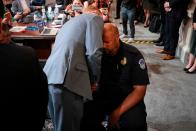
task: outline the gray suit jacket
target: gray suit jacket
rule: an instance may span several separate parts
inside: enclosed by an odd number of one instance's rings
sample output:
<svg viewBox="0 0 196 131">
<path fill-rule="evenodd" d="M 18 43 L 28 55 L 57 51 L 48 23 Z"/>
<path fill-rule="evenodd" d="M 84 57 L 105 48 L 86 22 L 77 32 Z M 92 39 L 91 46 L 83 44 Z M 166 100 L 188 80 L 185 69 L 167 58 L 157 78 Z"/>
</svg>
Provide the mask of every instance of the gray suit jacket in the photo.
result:
<svg viewBox="0 0 196 131">
<path fill-rule="evenodd" d="M 50 56 L 49 57 L 44 68 L 44 72 L 45 72 L 48 78 L 48 84 L 64 84 L 64 87 L 77 94 L 85 98 L 92 99 L 91 87 L 91 83 L 89 74 L 98 77 L 100 70 L 101 56 L 102 54 L 100 50 L 103 45 L 102 39 L 103 25 L 103 21 L 101 17 L 93 14 L 83 14 L 76 17 L 65 23 L 62 28 L 58 34 L 56 38 L 55 43 Z"/>
</svg>

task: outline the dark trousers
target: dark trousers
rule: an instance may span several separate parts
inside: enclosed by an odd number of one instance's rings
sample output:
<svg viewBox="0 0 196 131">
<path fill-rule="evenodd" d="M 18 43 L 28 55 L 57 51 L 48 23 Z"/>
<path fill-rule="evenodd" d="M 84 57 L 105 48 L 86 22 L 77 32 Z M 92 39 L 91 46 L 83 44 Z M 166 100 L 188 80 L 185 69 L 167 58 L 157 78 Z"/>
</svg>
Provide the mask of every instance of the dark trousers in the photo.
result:
<svg viewBox="0 0 196 131">
<path fill-rule="evenodd" d="M 116 17 L 120 17 L 120 9 L 122 0 L 117 0 L 116 7 Z"/>
<path fill-rule="evenodd" d="M 131 38 L 134 38 L 135 34 L 135 27 L 134 22 L 135 18 L 136 8 L 128 9 L 124 7 L 121 7 L 121 13 L 122 21 L 123 29 L 123 33 L 126 35 L 128 35 L 127 22 L 129 21 L 130 34 Z"/>
<path fill-rule="evenodd" d="M 176 48 L 178 44 L 179 34 L 179 29 L 182 21 L 184 17 L 184 12 L 182 11 L 172 11 L 174 10 L 171 11 L 167 13 L 166 14 L 166 26 L 165 31 L 166 31 L 165 35 L 166 33 L 164 49 L 165 50 L 167 51 L 170 52 L 170 55 L 175 56 Z"/>
<path fill-rule="evenodd" d="M 164 10 L 161 10 L 161 30 L 159 39 L 164 43 L 165 43 L 165 35 L 166 21 L 166 17 L 165 19 L 166 15 Z"/>
<path fill-rule="evenodd" d="M 116 109 L 118 105 L 115 103 L 119 103 L 115 101 L 106 101 L 100 100 L 102 101 L 89 101 L 85 103 L 84 108 L 83 118 L 81 123 L 81 131 L 88 131 L 86 130 L 95 131 L 106 131 L 106 129 L 102 124 L 103 121 Z M 107 131 L 147 131 L 146 114 L 145 109 L 145 105 L 142 103 L 141 103 L 137 106 L 131 109 L 122 115 L 119 121 L 120 129 L 114 128 L 107 128 Z"/>
</svg>

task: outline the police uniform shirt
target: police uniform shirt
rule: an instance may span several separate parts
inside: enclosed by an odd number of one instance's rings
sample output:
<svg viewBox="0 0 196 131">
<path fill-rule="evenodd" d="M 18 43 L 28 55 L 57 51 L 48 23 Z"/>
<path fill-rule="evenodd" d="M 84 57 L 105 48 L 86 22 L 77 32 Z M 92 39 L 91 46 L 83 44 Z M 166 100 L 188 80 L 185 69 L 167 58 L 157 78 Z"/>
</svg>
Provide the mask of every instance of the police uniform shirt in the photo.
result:
<svg viewBox="0 0 196 131">
<path fill-rule="evenodd" d="M 102 70 L 101 77 L 99 85 L 100 83 L 100 91 L 102 96 L 106 99 L 118 101 L 119 101 L 120 104 L 124 99 L 133 89 L 133 85 L 145 85 L 149 84 L 149 80 L 147 70 L 146 64 L 142 55 L 136 48 L 130 45 L 125 44 L 121 42 L 120 45 L 119 52 L 115 56 L 111 56 L 105 53 L 103 54 L 102 61 L 102 67 L 101 72 Z"/>
</svg>

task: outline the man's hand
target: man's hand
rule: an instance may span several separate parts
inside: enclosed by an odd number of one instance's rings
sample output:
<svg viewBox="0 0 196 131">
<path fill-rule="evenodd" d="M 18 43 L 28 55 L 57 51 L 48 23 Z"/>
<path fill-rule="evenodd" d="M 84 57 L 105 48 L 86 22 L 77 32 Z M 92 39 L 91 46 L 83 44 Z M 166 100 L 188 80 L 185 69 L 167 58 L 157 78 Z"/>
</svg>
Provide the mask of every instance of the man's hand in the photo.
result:
<svg viewBox="0 0 196 131">
<path fill-rule="evenodd" d="M 119 124 L 119 120 L 121 115 L 120 113 L 120 109 L 118 108 L 114 110 L 109 117 L 109 127 L 114 128 L 118 128 L 119 129 L 120 128 Z"/>
<path fill-rule="evenodd" d="M 92 92 L 95 92 L 97 89 L 96 84 L 92 84 L 91 87 Z"/>
<path fill-rule="evenodd" d="M 5 21 L 8 25 L 9 22 L 11 22 L 11 17 L 12 19 L 11 13 L 9 11 L 5 13 L 4 23 Z"/>
<path fill-rule="evenodd" d="M 18 11 L 14 17 L 15 20 L 21 19 L 23 17 L 22 13 L 19 12 Z"/>
</svg>

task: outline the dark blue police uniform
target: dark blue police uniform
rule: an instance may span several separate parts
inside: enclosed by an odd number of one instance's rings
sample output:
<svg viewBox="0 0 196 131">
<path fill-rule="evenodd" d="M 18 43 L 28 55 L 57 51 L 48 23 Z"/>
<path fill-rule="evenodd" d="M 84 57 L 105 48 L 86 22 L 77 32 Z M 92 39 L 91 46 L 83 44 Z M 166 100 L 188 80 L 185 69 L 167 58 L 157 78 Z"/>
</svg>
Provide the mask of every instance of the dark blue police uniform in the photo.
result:
<svg viewBox="0 0 196 131">
<path fill-rule="evenodd" d="M 98 91 L 94 93 L 94 100 L 89 102 L 85 103 L 84 114 L 83 124 L 84 124 L 82 129 L 89 129 L 94 131 L 97 130 L 102 131 L 101 124 L 102 120 L 103 121 L 106 114 L 109 115 L 114 111 L 133 90 L 133 85 L 145 85 L 149 84 L 149 80 L 146 65 L 144 59 L 141 53 L 134 47 L 130 45 L 125 44 L 121 42 L 120 47 L 118 52 L 115 56 L 111 56 L 105 53 L 104 53 L 102 58 L 101 75 Z M 110 129 L 108 130 L 123 131 L 147 131 L 146 117 L 146 113 L 144 101 L 142 101 L 122 115 L 119 122 L 120 129 Z"/>
</svg>

